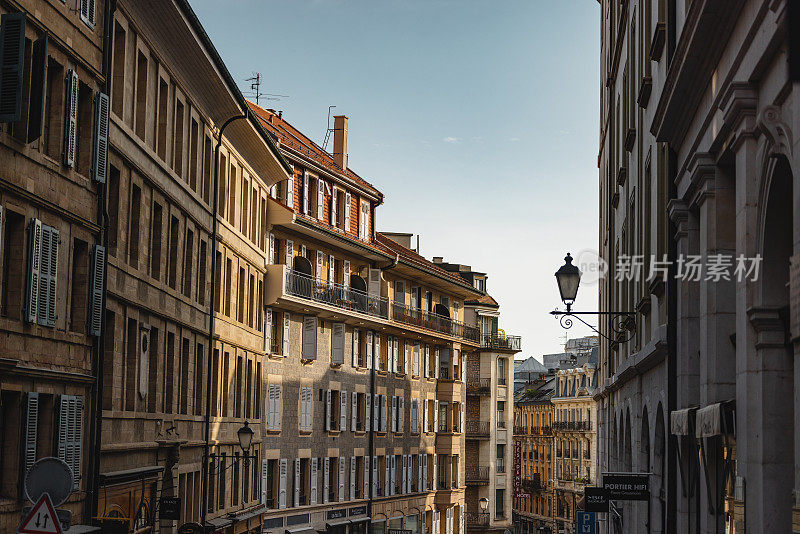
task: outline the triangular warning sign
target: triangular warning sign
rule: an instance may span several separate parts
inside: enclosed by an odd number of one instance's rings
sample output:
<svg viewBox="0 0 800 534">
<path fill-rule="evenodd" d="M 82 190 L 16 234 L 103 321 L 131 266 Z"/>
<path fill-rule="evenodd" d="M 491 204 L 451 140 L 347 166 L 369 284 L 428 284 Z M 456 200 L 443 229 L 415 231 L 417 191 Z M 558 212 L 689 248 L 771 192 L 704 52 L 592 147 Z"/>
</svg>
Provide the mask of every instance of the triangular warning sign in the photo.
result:
<svg viewBox="0 0 800 534">
<path fill-rule="evenodd" d="M 17 534 L 63 534 L 61 526 L 49 495 L 45 493 L 34 506 L 28 516 L 22 522 L 17 530 Z"/>
</svg>

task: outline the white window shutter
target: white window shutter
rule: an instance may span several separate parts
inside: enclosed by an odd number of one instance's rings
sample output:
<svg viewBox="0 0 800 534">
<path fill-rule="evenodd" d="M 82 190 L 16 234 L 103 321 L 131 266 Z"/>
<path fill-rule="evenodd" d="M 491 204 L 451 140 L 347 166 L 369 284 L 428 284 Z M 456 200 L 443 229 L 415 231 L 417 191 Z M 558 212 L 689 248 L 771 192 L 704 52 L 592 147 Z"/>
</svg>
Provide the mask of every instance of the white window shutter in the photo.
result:
<svg viewBox="0 0 800 534">
<path fill-rule="evenodd" d="M 382 433 L 387 431 L 387 418 L 389 410 L 388 408 L 387 395 L 384 394 L 380 396 L 381 398 L 381 429 Z"/>
<path fill-rule="evenodd" d="M 59 399 L 59 421 L 57 451 L 58 457 L 67 463 L 72 470 L 74 478 L 73 489 L 78 490 L 81 476 L 81 467 L 83 428 L 83 396 L 61 395 Z"/>
<path fill-rule="evenodd" d="M 38 311 L 37 323 L 43 326 L 54 327 L 56 318 L 57 288 L 58 255 L 60 238 L 58 230 L 46 225 L 42 225 L 40 261 Z"/>
<path fill-rule="evenodd" d="M 318 458 L 317 457 L 311 459 L 310 489 L 310 504 L 313 505 L 317 504 L 317 495 L 318 473 Z"/>
<path fill-rule="evenodd" d="M 351 214 L 352 196 L 350 192 L 345 192 L 345 206 L 343 207 L 344 211 L 344 229 L 347 233 L 351 231 Z"/>
<path fill-rule="evenodd" d="M 423 432 L 428 432 L 429 411 L 428 404 L 428 399 L 424 399 L 423 402 Z"/>
<path fill-rule="evenodd" d="M 326 401 L 325 424 L 325 430 L 330 432 L 331 427 L 332 391 L 328 388 L 326 391 Z"/>
<path fill-rule="evenodd" d="M 370 424 L 372 412 L 372 394 L 366 392 L 365 397 L 365 429 L 364 427 L 365 432 L 370 432 Z"/>
<path fill-rule="evenodd" d="M 380 394 L 374 394 L 373 401 L 373 410 L 372 425 L 373 431 L 378 432 L 380 431 Z"/>
<path fill-rule="evenodd" d="M 309 176 L 308 172 L 304 172 L 303 181 L 303 201 L 302 210 L 303 214 L 308 215 L 309 209 L 309 191 L 310 183 Z"/>
<path fill-rule="evenodd" d="M 107 175 L 108 137 L 109 101 L 108 95 L 101 93 L 97 93 L 95 100 L 95 117 L 93 158 L 92 167 L 92 176 L 95 181 L 99 183 L 105 183 Z"/>
<path fill-rule="evenodd" d="M 439 425 L 439 401 L 435 399 L 434 404 L 434 427 L 433 431 L 438 433 Z"/>
<path fill-rule="evenodd" d="M 328 270 L 328 285 L 330 286 L 335 283 L 335 258 L 333 255 L 329 255 Z"/>
<path fill-rule="evenodd" d="M 430 377 L 430 357 L 429 348 L 428 344 L 425 347 L 425 353 L 423 359 L 423 376 L 427 378 Z M 416 345 L 415 348 L 416 351 Z"/>
<path fill-rule="evenodd" d="M 370 456 L 364 456 L 363 486 L 363 491 L 362 498 L 368 499 L 370 495 L 369 493 L 370 487 L 369 479 L 371 470 L 370 469 Z"/>
<path fill-rule="evenodd" d="M 106 257 L 106 248 L 100 245 L 92 245 L 90 292 L 89 307 L 88 327 L 89 334 L 93 336 L 100 336 L 102 329 L 102 314 Z M 2 232 L 2 224 L 0 224 L 0 232 Z M 0 221 L 2 218 L 2 212 L 0 212 Z"/>
<path fill-rule="evenodd" d="M 282 356 L 289 356 L 290 327 L 290 312 L 283 312 L 283 341 Z"/>
<path fill-rule="evenodd" d="M 285 247 L 285 264 L 287 270 L 293 268 L 293 240 L 286 240 Z"/>
<path fill-rule="evenodd" d="M 351 403 L 351 431 L 355 432 L 357 429 L 357 416 L 358 408 L 357 410 L 358 397 L 358 393 L 354 391 L 351 396 L 352 396 Z"/>
<path fill-rule="evenodd" d="M 27 264 L 26 294 L 25 309 L 25 318 L 27 322 L 34 323 L 37 321 L 39 305 L 39 299 L 41 280 L 41 257 L 42 223 L 37 219 L 32 219 L 29 224 L 28 229 Z M 43 302 L 41 305 L 46 306 Z"/>
<path fill-rule="evenodd" d="M 268 385 L 267 406 L 267 429 L 272 430 L 274 426 L 274 385 L 270 384 Z"/>
<path fill-rule="evenodd" d="M 460 432 L 463 433 L 465 432 L 465 418 L 466 412 L 464 403 L 460 403 L 461 421 Z"/>
<path fill-rule="evenodd" d="M 397 470 L 398 466 L 397 465 L 396 455 L 390 455 L 391 461 L 391 468 L 390 475 L 391 473 L 390 492 L 391 495 L 396 495 Z"/>
<path fill-rule="evenodd" d="M 319 280 L 323 280 L 324 266 L 324 253 L 318 249 L 316 256 L 316 267 L 315 278 Z"/>
<path fill-rule="evenodd" d="M 67 73 L 65 84 L 66 88 L 65 98 L 66 116 L 64 135 L 63 162 L 66 167 L 73 167 L 75 163 L 75 158 L 77 127 L 77 119 L 78 95 L 79 83 L 77 73 L 70 69 Z M 84 2 L 87 0 L 80 0 Z"/>
<path fill-rule="evenodd" d="M 398 426 L 397 430 L 399 433 L 403 433 L 404 427 L 404 397 L 399 395 L 398 400 Z"/>
<path fill-rule="evenodd" d="M 374 368 L 378 370 L 385 371 L 383 367 L 383 363 L 381 347 L 381 334 L 376 332 L 373 337 L 374 343 L 374 349 L 373 353 L 374 357 Z"/>
<path fill-rule="evenodd" d="M 279 509 L 285 509 L 287 505 L 287 478 L 288 460 L 284 458 L 280 459 L 279 466 Z"/>
<path fill-rule="evenodd" d="M 282 410 L 282 397 L 281 393 L 282 389 L 280 384 L 276 385 L 275 386 L 275 430 L 281 430 Z"/>
<path fill-rule="evenodd" d="M 272 308 L 264 308 L 264 351 L 266 354 L 270 354 L 272 350 Z"/>
<path fill-rule="evenodd" d="M 26 407 L 24 424 L 23 455 L 23 464 L 26 474 L 36 461 L 38 434 L 39 396 L 39 392 L 29 392 L 25 394 L 26 402 Z M 62 438 L 62 434 L 66 429 L 63 423 L 63 415 L 61 417 L 62 421 L 59 425 L 59 442 Z M 63 407 L 61 413 L 63 414 Z"/>
<path fill-rule="evenodd" d="M 428 492 L 428 454 L 422 454 L 423 465 L 422 466 L 422 491 Z"/>
<path fill-rule="evenodd" d="M 324 201 L 325 187 L 325 183 L 322 179 L 318 179 L 317 192 L 317 211 L 316 215 L 318 220 L 323 220 L 324 216 Z"/>
<path fill-rule="evenodd" d="M 434 373 L 434 377 L 438 379 L 439 378 L 440 358 L 440 349 L 437 348 L 435 351 L 435 356 Z"/>
<path fill-rule="evenodd" d="M 359 353 L 359 329 L 353 329 L 352 340 L 352 367 L 356 368 L 358 367 Z"/>
<path fill-rule="evenodd" d="M 344 501 L 345 493 L 345 457 L 341 456 L 338 459 L 338 501 L 340 502 Z"/>
<path fill-rule="evenodd" d="M 378 479 L 378 463 L 377 456 L 373 454 L 372 459 L 372 480 L 371 484 L 372 488 L 372 497 L 377 499 L 378 495 L 378 485 L 377 487 Z"/>
<path fill-rule="evenodd" d="M 340 393 L 340 412 L 339 431 L 346 431 L 346 423 L 347 419 L 346 415 L 347 413 L 348 395 L 347 391 L 342 390 Z"/>
<path fill-rule="evenodd" d="M 338 216 L 337 193 L 337 189 L 335 185 L 332 189 L 331 201 L 331 205 L 330 222 L 331 226 L 338 227 Z"/>
<path fill-rule="evenodd" d="M 366 331 L 366 365 L 367 369 L 372 369 L 373 357 L 373 331 Z"/>
<path fill-rule="evenodd" d="M 407 470 L 407 459 L 405 455 L 402 455 L 402 461 L 401 484 L 401 489 L 400 493 L 403 494 L 407 493 L 406 483 L 407 479 L 406 480 Z"/>
<path fill-rule="evenodd" d="M 261 464 L 261 504 L 266 505 L 267 503 L 268 474 L 269 466 L 269 461 L 266 459 L 262 459 Z"/>
<path fill-rule="evenodd" d="M 351 265 L 349 260 L 343 260 L 343 276 L 342 285 L 347 288 L 351 287 L 350 286 L 350 265 Z"/>
<path fill-rule="evenodd" d="M 330 457 L 325 457 L 323 461 L 323 503 L 329 503 L 330 474 Z"/>
<path fill-rule="evenodd" d="M 384 496 L 389 496 L 390 494 L 391 480 L 391 476 L 390 472 L 391 464 L 390 456 L 385 454 L 385 467 L 384 492 Z"/>
<path fill-rule="evenodd" d="M 334 323 L 332 327 L 332 363 L 336 363 L 343 364 L 344 362 L 345 324 L 343 323 Z"/>
<path fill-rule="evenodd" d="M 275 237 L 273 233 L 269 231 L 268 237 L 269 235 L 268 244 L 268 264 L 274 265 L 276 261 L 275 252 Z"/>
<path fill-rule="evenodd" d="M 412 376 L 419 376 L 419 350 L 415 344 L 413 351 L 412 362 Z"/>
<path fill-rule="evenodd" d="M 303 323 L 302 358 L 309 360 L 315 360 L 317 353 L 317 317 L 313 316 L 304 316 Z"/>
<path fill-rule="evenodd" d="M 398 428 L 398 423 L 397 419 L 398 413 L 398 397 L 393 395 L 391 398 L 392 400 L 391 424 L 391 432 L 397 432 Z"/>
<path fill-rule="evenodd" d="M 294 200 L 294 182 L 293 167 L 292 172 L 289 177 L 287 181 L 286 194 L 285 204 L 289 207 L 293 209 L 295 205 Z"/>
<path fill-rule="evenodd" d="M 459 530 L 459 534 L 466 534 L 465 527 L 465 517 L 464 506 L 461 506 L 460 509 Z"/>
<path fill-rule="evenodd" d="M 299 430 L 305 430 L 306 405 L 305 392 L 306 388 L 301 386 L 299 390 L 299 408 L 300 412 L 298 422 L 298 426 Z"/>
<path fill-rule="evenodd" d="M 424 491 L 423 484 L 423 457 L 424 455 L 420 453 L 418 456 L 418 473 L 417 475 L 418 481 L 416 489 L 418 493 Z"/>
<path fill-rule="evenodd" d="M 392 359 L 392 371 L 397 374 L 398 370 L 398 350 L 397 340 L 393 338 L 390 342 L 388 349 L 391 355 Z"/>
<path fill-rule="evenodd" d="M 293 481 L 294 493 L 294 506 L 299 508 L 300 504 L 300 458 L 295 458 L 294 463 L 294 477 Z"/>
<path fill-rule="evenodd" d="M 415 433 L 419 432 L 418 421 L 418 410 L 419 406 L 418 403 L 418 399 L 412 399 L 411 412 L 411 432 Z"/>
</svg>

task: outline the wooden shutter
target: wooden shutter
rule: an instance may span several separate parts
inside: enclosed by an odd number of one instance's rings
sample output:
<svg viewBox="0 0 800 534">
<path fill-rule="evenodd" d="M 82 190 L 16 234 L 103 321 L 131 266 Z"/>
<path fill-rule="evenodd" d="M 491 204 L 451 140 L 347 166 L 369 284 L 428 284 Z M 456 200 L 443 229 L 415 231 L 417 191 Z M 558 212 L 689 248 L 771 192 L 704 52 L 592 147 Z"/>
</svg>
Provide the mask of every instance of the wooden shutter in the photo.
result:
<svg viewBox="0 0 800 534">
<path fill-rule="evenodd" d="M 350 480 L 349 478 L 350 486 L 350 501 L 355 500 L 356 475 L 356 457 L 354 456 L 350 458 Z"/>
<path fill-rule="evenodd" d="M 391 464 L 391 468 L 390 472 L 391 476 L 390 487 L 390 494 L 395 496 L 396 492 L 397 470 L 397 458 L 394 454 L 390 456 Z"/>
<path fill-rule="evenodd" d="M 285 261 L 286 269 L 289 270 L 293 268 L 293 241 L 287 239 L 285 245 Z"/>
<path fill-rule="evenodd" d="M 398 427 L 397 423 L 398 407 L 398 397 L 393 395 L 391 398 L 392 402 L 391 419 L 391 432 L 397 432 Z"/>
<path fill-rule="evenodd" d="M 266 354 L 270 354 L 272 350 L 272 308 L 264 308 L 264 351 Z"/>
<path fill-rule="evenodd" d="M 302 358 L 308 360 L 315 360 L 317 352 L 317 318 L 314 316 L 304 316 L 303 323 Z"/>
<path fill-rule="evenodd" d="M 318 468 L 318 458 L 311 458 L 310 489 L 310 505 L 314 505 L 317 504 L 317 500 Z"/>
<path fill-rule="evenodd" d="M 423 457 L 424 455 L 420 453 L 417 458 L 418 460 L 418 476 L 417 474 L 418 481 L 416 489 L 418 493 L 424 491 L 423 482 Z"/>
<path fill-rule="evenodd" d="M 40 221 L 36 219 L 32 219 L 29 224 L 28 229 L 27 268 L 26 290 L 25 313 L 24 315 L 27 322 L 32 323 L 36 322 L 38 314 L 41 258 L 41 246 L 42 226 Z"/>
<path fill-rule="evenodd" d="M 316 268 L 315 277 L 320 280 L 322 280 L 324 269 L 324 253 L 318 250 L 316 257 Z"/>
<path fill-rule="evenodd" d="M 373 454 L 372 459 L 372 477 L 371 481 L 372 491 L 372 497 L 377 499 L 378 493 L 377 489 L 378 477 L 378 473 L 377 471 L 378 467 L 378 463 L 377 456 Z"/>
<path fill-rule="evenodd" d="M 414 433 L 418 432 L 418 403 L 417 399 L 412 399 L 411 410 L 411 432 Z"/>
<path fill-rule="evenodd" d="M 363 494 L 361 498 L 368 499 L 370 495 L 369 491 L 370 489 L 370 456 L 364 456 L 363 486 Z"/>
<path fill-rule="evenodd" d="M 384 486 L 384 497 L 390 495 L 390 490 L 391 480 L 390 471 L 391 461 L 389 455 L 385 455 L 384 460 L 385 458 L 385 466 L 384 473 L 385 471 Z"/>
<path fill-rule="evenodd" d="M 42 229 L 40 269 L 38 314 L 37 321 L 39 325 L 51 327 L 55 326 L 56 315 L 58 258 L 60 235 L 58 230 L 43 224 Z"/>
<path fill-rule="evenodd" d="M 109 111 L 109 96 L 103 93 L 97 93 L 95 100 L 95 114 L 94 145 L 92 171 L 92 178 L 99 183 L 106 183 L 108 162 L 108 133 Z"/>
<path fill-rule="evenodd" d="M 89 334 L 93 336 L 100 336 L 102 331 L 102 316 L 104 289 L 106 251 L 105 247 L 98 245 L 93 245 L 92 249 L 91 266 L 89 310 Z"/>
<path fill-rule="evenodd" d="M 268 253 L 268 261 L 270 265 L 274 265 L 276 263 L 275 246 L 275 235 L 271 232 L 269 232 Z"/>
<path fill-rule="evenodd" d="M 316 215 L 318 220 L 323 220 L 324 214 L 324 203 L 325 183 L 322 179 L 318 179 L 317 190 L 317 211 Z"/>
<path fill-rule="evenodd" d="M 351 431 L 355 432 L 357 429 L 357 418 L 358 406 L 357 408 L 358 400 L 358 395 L 355 391 L 350 395 L 352 395 L 351 406 Z"/>
<path fill-rule="evenodd" d="M 332 327 L 332 362 L 343 364 L 344 360 L 345 329 L 344 323 L 334 323 Z"/>
<path fill-rule="evenodd" d="M 434 374 L 434 377 L 438 379 L 439 378 L 440 358 L 440 349 L 436 349 L 435 352 Z"/>
<path fill-rule="evenodd" d="M 373 352 L 374 360 L 374 368 L 378 370 L 385 371 L 383 364 L 382 354 L 381 347 L 381 337 L 380 333 L 373 333 L 374 348 Z"/>
<path fill-rule="evenodd" d="M 297 507 L 300 505 L 300 458 L 295 458 L 294 463 L 294 476 L 293 480 L 294 494 L 294 506 Z"/>
<path fill-rule="evenodd" d="M 434 400 L 434 430 L 433 428 L 434 433 L 438 432 L 439 426 L 439 402 L 438 400 Z"/>
<path fill-rule="evenodd" d="M 366 336 L 366 369 L 372 369 L 373 351 L 373 331 L 367 331 Z"/>
<path fill-rule="evenodd" d="M 330 458 L 325 457 L 323 461 L 323 503 L 329 503 L 330 472 Z"/>
<path fill-rule="evenodd" d="M 262 459 L 261 464 L 261 504 L 267 505 L 267 492 L 268 484 L 269 460 L 265 459 Z"/>
<path fill-rule="evenodd" d="M 285 509 L 287 504 L 287 479 L 288 459 L 282 458 L 279 462 L 279 509 Z"/>
<path fill-rule="evenodd" d="M 345 457 L 341 456 L 338 459 L 338 498 L 339 502 L 344 501 L 345 491 L 345 483 L 344 485 L 345 477 Z"/>
<path fill-rule="evenodd" d="M 372 418 L 372 427 L 375 432 L 380 432 L 380 395 L 375 393 L 373 397 Z"/>
<path fill-rule="evenodd" d="M 328 388 L 326 391 L 326 400 L 325 423 L 325 430 L 330 432 L 331 427 L 332 391 Z"/>
<path fill-rule="evenodd" d="M 329 255 L 328 272 L 328 285 L 330 286 L 335 283 L 335 258 L 333 255 Z"/>
<path fill-rule="evenodd" d="M 303 203 L 302 208 L 303 214 L 308 215 L 309 209 L 309 191 L 310 183 L 309 176 L 308 172 L 304 172 L 303 179 Z"/>
<path fill-rule="evenodd" d="M 275 430 L 281 430 L 282 414 L 282 388 L 280 384 L 275 384 L 275 405 L 274 426 Z"/>
<path fill-rule="evenodd" d="M 391 355 L 392 359 L 392 369 L 394 373 L 398 373 L 398 342 L 396 338 L 391 338 L 389 342 L 388 350 Z"/>
<path fill-rule="evenodd" d="M 343 276 L 342 285 L 349 289 L 350 286 L 350 265 L 351 265 L 349 260 L 343 260 Z"/>
<path fill-rule="evenodd" d="M 294 200 L 294 168 L 292 165 L 292 172 L 287 180 L 286 195 L 285 204 L 293 210 L 295 205 Z"/>
<path fill-rule="evenodd" d="M 422 454 L 423 465 L 422 468 L 422 491 L 428 491 L 428 454 Z"/>
<path fill-rule="evenodd" d="M 283 344 L 282 356 L 289 356 L 290 320 L 290 312 L 283 312 Z"/>
<path fill-rule="evenodd" d="M 57 445 L 57 455 L 62 460 L 72 469 L 74 480 L 73 489 L 78 489 L 81 476 L 81 463 L 83 428 L 83 400 L 82 396 L 64 395 L 59 395 L 59 402 Z"/>
<path fill-rule="evenodd" d="M 346 192 L 345 195 L 344 218 L 344 230 L 347 232 L 351 232 L 351 212 L 352 196 L 350 192 Z"/>
<path fill-rule="evenodd" d="M 423 402 L 423 425 L 422 432 L 428 432 L 429 412 L 428 403 L 428 399 L 424 399 Z"/>
<path fill-rule="evenodd" d="M 331 226 L 338 227 L 338 215 L 337 194 L 337 190 L 336 186 L 333 186 L 332 191 L 331 197 L 331 201 L 330 222 Z"/>
<path fill-rule="evenodd" d="M 431 376 L 430 365 L 430 348 L 427 344 L 425 347 L 424 359 L 423 357 L 424 376 L 427 378 Z"/>
<path fill-rule="evenodd" d="M 25 13 L 4 13 L 0 19 L 0 122 L 14 123 L 20 120 L 22 115 L 22 96 L 24 65 L 26 19 Z"/>
<path fill-rule="evenodd" d="M 370 432 L 370 424 L 372 412 L 372 394 L 368 393 L 365 393 L 365 432 Z"/>
<path fill-rule="evenodd" d="M 44 117 L 47 76 L 48 56 L 48 34 L 46 34 L 34 42 L 32 48 L 32 58 L 30 92 L 29 101 L 30 102 L 27 141 L 29 143 L 41 137 Z M 4 77 L 0 74 L 0 81 Z"/>
<path fill-rule="evenodd" d="M 401 494 L 409 493 L 407 491 L 407 456 L 402 454 L 402 461 L 401 484 Z"/>
<path fill-rule="evenodd" d="M 413 349 L 412 376 L 419 376 L 419 346 L 415 343 Z"/>
<path fill-rule="evenodd" d="M 347 404 L 348 396 L 347 391 L 343 390 L 340 393 L 340 410 L 339 431 L 346 431 L 346 424 Z"/>
<path fill-rule="evenodd" d="M 23 454 L 22 464 L 25 474 L 32 467 L 36 460 L 38 433 L 39 398 L 39 392 L 29 392 L 25 394 L 26 405 L 25 408 L 24 433 L 22 447 L 22 456 Z"/>
<path fill-rule="evenodd" d="M 356 368 L 358 367 L 359 353 L 359 330 L 354 328 L 352 336 L 352 367 Z"/>
<path fill-rule="evenodd" d="M 80 0 L 80 14 L 81 20 L 91 27 L 94 28 L 96 21 L 95 4 L 95 0 Z"/>
<path fill-rule="evenodd" d="M 63 164 L 69 167 L 73 167 L 75 162 L 75 158 L 77 119 L 78 93 L 79 83 L 77 74 L 72 70 L 68 70 L 65 85 L 66 86 L 65 99 L 66 116 L 64 135 Z"/>
</svg>

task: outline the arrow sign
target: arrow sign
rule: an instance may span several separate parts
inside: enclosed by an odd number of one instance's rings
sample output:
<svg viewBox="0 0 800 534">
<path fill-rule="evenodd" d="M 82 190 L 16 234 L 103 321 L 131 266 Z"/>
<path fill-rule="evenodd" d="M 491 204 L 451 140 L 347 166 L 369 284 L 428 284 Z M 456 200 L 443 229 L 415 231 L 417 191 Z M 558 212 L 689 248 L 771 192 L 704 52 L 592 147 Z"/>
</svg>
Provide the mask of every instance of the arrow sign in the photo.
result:
<svg viewBox="0 0 800 534">
<path fill-rule="evenodd" d="M 17 534 L 63 534 L 57 515 L 50 498 L 48 494 L 44 493 L 32 509 L 30 513 L 22 522 L 17 530 Z"/>
</svg>

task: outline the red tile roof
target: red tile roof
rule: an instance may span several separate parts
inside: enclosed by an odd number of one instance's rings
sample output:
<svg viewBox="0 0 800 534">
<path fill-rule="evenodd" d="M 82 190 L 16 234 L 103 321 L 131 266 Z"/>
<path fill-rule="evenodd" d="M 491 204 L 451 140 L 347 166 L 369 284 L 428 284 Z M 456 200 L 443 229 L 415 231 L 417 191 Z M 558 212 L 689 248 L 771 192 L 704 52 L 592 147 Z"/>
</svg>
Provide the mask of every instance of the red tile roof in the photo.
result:
<svg viewBox="0 0 800 534">
<path fill-rule="evenodd" d="M 368 192 L 378 197 L 382 200 L 384 195 L 372 185 L 349 168 L 345 171 L 335 163 L 333 156 L 293 126 L 274 110 L 262 108 L 248 100 L 249 105 L 259 118 L 266 129 L 275 139 L 280 141 L 281 148 L 286 147 L 291 150 L 297 152 L 310 159 L 333 174 L 343 175 L 352 180 Z"/>
<path fill-rule="evenodd" d="M 489 295 L 487 294 L 481 296 L 476 299 L 471 299 L 466 302 L 469 303 L 475 303 L 489 306 L 494 307 L 499 307 L 499 305 L 495 299 Z"/>
<path fill-rule="evenodd" d="M 443 269 L 412 250 L 401 245 L 382 233 L 376 231 L 375 243 L 380 247 L 384 249 L 394 256 L 399 254 L 400 258 L 413 265 L 432 272 L 459 285 L 472 288 L 461 276 Z"/>
</svg>

